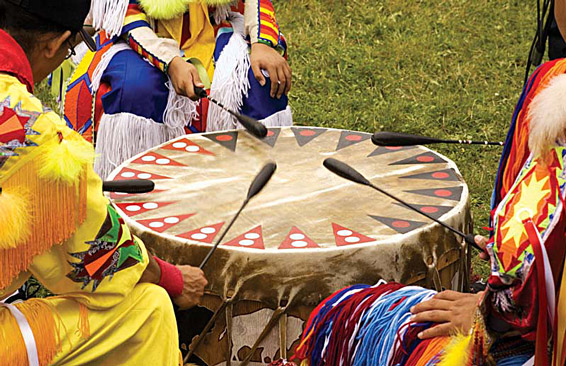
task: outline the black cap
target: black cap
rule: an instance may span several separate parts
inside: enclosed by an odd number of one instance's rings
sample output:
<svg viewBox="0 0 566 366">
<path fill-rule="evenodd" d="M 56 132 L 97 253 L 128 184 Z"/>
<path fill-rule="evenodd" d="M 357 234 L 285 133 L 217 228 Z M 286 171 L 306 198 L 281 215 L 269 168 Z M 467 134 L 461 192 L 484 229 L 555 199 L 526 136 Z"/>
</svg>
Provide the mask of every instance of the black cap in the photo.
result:
<svg viewBox="0 0 566 366">
<path fill-rule="evenodd" d="M 91 0 L 6 0 L 9 2 L 46 21 L 60 26 L 73 32 L 80 34 L 83 40 L 92 51 L 96 51 L 96 45 L 94 41 L 87 31 L 83 29 L 84 22 L 90 10 L 91 4 Z"/>
</svg>

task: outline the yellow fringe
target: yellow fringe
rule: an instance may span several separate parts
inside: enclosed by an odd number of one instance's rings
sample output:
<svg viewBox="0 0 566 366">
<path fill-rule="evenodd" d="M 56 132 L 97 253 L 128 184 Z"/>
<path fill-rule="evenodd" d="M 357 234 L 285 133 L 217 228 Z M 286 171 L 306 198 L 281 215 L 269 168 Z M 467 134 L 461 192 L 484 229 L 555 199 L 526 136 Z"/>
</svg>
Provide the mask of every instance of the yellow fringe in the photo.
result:
<svg viewBox="0 0 566 366">
<path fill-rule="evenodd" d="M 450 343 L 446 348 L 445 351 L 441 357 L 441 360 L 438 366 L 458 366 L 467 365 L 470 357 L 471 349 L 471 343 L 472 335 L 464 335 L 460 334 L 455 336 L 454 336 Z"/>
<path fill-rule="evenodd" d="M 55 309 L 45 300 L 37 299 L 33 299 L 22 303 L 17 304 L 16 307 L 23 313 L 31 327 L 37 347 L 39 361 L 41 366 L 47 366 L 61 349 L 61 340 L 59 334 L 61 320 Z M 19 327 L 16 321 L 11 314 L 8 309 L 0 309 L 0 340 L 0 360 L 2 360 L 2 364 L 13 366 L 28 366 L 27 350 Z"/>
<path fill-rule="evenodd" d="M 82 338 L 86 340 L 86 339 L 90 338 L 91 335 L 90 330 L 90 324 L 88 316 L 88 310 L 87 306 L 81 303 L 79 303 L 79 319 L 78 324 L 77 326 Z"/>
<path fill-rule="evenodd" d="M 30 233 L 30 226 L 32 219 L 29 213 L 29 195 L 25 189 L 16 187 L 13 191 L 9 192 L 4 191 L 0 193 L 0 223 L 2 223 L 0 227 L 0 249 L 16 248 L 17 244 L 27 239 Z"/>
<path fill-rule="evenodd" d="M 43 151 L 42 158 L 32 160 L 15 171 L 2 185 L 2 197 L 6 194 L 10 196 L 20 191 L 22 187 L 26 187 L 29 198 L 26 213 L 30 217 L 29 234 L 25 239 L 19 241 L 16 248 L 0 249 L 0 288 L 7 287 L 16 276 L 22 271 L 27 270 L 34 256 L 49 250 L 53 245 L 61 244 L 72 236 L 76 230 L 84 221 L 86 217 L 87 186 L 86 169 L 91 160 L 86 158 L 86 149 L 71 141 L 69 145 L 58 146 L 52 145 Z M 60 161 L 48 164 L 53 171 L 47 172 L 44 165 L 52 158 Z M 2 221 L 1 233 L 12 230 L 11 226 L 5 225 Z M 76 153 L 68 149 L 76 147 L 80 150 Z M 43 177 L 38 176 L 38 171 L 43 171 Z M 69 169 L 71 172 L 64 172 L 60 169 Z"/>
</svg>

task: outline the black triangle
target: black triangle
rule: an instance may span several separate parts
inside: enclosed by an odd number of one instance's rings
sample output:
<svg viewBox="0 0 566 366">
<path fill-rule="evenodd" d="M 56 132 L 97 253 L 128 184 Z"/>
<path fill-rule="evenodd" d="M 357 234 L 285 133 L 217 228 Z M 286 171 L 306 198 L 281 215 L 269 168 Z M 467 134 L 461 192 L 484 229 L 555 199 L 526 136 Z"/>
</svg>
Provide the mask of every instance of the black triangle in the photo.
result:
<svg viewBox="0 0 566 366">
<path fill-rule="evenodd" d="M 392 229 L 400 233 L 404 234 L 414 230 L 426 224 L 424 222 L 414 221 L 403 219 L 398 219 L 387 217 L 368 215 L 372 218 L 386 225 Z"/>
<path fill-rule="evenodd" d="M 348 131 L 342 131 L 339 142 L 336 151 L 340 150 L 347 147 L 351 146 L 369 139 L 371 138 L 371 134 L 365 133 L 356 132 Z"/>
<path fill-rule="evenodd" d="M 212 141 L 217 143 L 234 152 L 236 149 L 238 136 L 238 132 L 220 132 L 222 133 L 207 134 L 203 135 Z"/>
<path fill-rule="evenodd" d="M 412 193 L 427 196 L 445 199 L 450 200 L 459 201 L 462 195 L 463 187 L 459 187 L 437 188 L 432 189 L 428 189 L 407 191 L 405 192 Z"/>
<path fill-rule="evenodd" d="M 272 147 L 274 147 L 277 141 L 279 136 L 280 136 L 281 130 L 280 128 L 270 128 L 266 137 L 262 139 L 262 141 Z"/>
<path fill-rule="evenodd" d="M 430 151 L 399 161 L 388 165 L 400 165 L 421 164 L 447 163 L 441 158 L 437 155 Z"/>
<path fill-rule="evenodd" d="M 369 155 L 367 156 L 370 157 L 377 156 L 396 152 L 401 151 L 415 149 L 416 147 L 417 146 L 412 146 L 394 147 L 386 146 L 388 147 L 380 146 Z"/>
<path fill-rule="evenodd" d="M 445 214 L 453 209 L 454 207 L 447 206 L 427 205 L 423 205 L 411 204 L 411 206 L 412 206 L 434 218 L 438 219 Z M 411 210 L 405 206 L 399 203 L 394 203 L 397 205 L 406 208 L 407 210 Z"/>
<path fill-rule="evenodd" d="M 292 130 L 300 147 L 301 147 L 312 141 L 314 139 L 322 134 L 327 131 L 327 129 L 319 128 L 305 128 L 293 127 Z"/>
<path fill-rule="evenodd" d="M 444 170 L 436 171 L 432 172 L 422 173 L 414 175 L 401 177 L 401 179 L 423 179 L 427 180 L 448 181 L 458 181 L 460 180 L 453 169 L 446 169 Z"/>
</svg>

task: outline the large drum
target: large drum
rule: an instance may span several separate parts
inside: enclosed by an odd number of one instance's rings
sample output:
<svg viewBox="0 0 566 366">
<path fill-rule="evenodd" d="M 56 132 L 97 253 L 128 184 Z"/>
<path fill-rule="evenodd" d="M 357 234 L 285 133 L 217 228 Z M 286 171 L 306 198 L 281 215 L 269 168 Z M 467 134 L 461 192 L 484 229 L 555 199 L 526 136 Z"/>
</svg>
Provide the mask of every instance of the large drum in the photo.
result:
<svg viewBox="0 0 566 366">
<path fill-rule="evenodd" d="M 380 279 L 437 288 L 450 288 L 460 290 L 467 281 L 469 253 L 462 239 L 368 187 L 356 185 L 334 175 L 322 166 L 323 159 L 334 157 L 352 165 L 377 185 L 413 204 L 421 210 L 465 232 L 469 232 L 471 223 L 467 188 L 455 164 L 445 157 L 423 147 L 377 147 L 372 145 L 369 134 L 325 128 L 295 127 L 270 130 L 267 138 L 260 140 L 243 131 L 184 136 L 135 157 L 114 171 L 112 179 L 153 179 L 156 183 L 156 191 L 141 195 L 112 195 L 115 203 L 135 233 L 159 256 L 174 263 L 198 266 L 245 198 L 250 182 L 265 163 L 271 160 L 277 162 L 278 170 L 263 192 L 251 202 L 210 261 L 205 271 L 210 284 L 204 304 L 214 315 L 206 332 L 192 340 L 191 350 L 208 365 L 250 364 L 259 366 L 281 357 L 286 357 L 299 338 L 304 321 L 314 306 L 337 289 L 357 283 L 375 284 Z M 187 348 L 191 340 L 186 338 L 183 348 Z M 191 322 L 180 327 L 194 327 Z"/>
</svg>

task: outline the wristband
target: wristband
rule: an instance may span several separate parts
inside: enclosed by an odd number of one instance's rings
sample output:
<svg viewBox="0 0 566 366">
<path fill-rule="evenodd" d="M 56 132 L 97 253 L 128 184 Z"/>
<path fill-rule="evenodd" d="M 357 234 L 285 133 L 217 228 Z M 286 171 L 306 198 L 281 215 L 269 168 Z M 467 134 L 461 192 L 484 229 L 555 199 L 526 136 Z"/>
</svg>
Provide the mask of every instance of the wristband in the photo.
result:
<svg viewBox="0 0 566 366">
<path fill-rule="evenodd" d="M 161 276 L 158 285 L 166 290 L 169 295 L 173 298 L 177 297 L 181 295 L 183 290 L 184 284 L 182 273 L 179 268 L 154 256 L 154 258 L 158 264 L 161 270 Z"/>
</svg>

